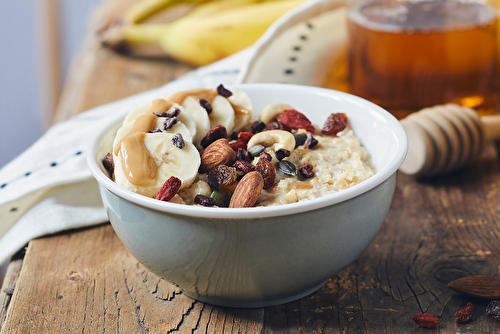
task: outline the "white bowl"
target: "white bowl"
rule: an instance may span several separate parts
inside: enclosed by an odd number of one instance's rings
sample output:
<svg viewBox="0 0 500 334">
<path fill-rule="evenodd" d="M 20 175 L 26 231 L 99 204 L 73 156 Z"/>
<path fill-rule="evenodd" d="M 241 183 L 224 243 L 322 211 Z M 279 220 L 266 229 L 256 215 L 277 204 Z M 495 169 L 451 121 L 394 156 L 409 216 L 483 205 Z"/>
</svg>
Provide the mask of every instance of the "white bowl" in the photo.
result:
<svg viewBox="0 0 500 334">
<path fill-rule="evenodd" d="M 111 149 L 114 135 L 125 115 L 117 115 L 117 119 L 100 130 L 89 145 L 88 163 L 99 184 L 102 198 L 112 226 L 127 249 L 149 270 L 176 285 L 191 298 L 217 305 L 233 307 L 261 307 L 285 303 L 305 296 L 317 290 L 331 277 L 355 260 L 374 238 L 386 216 L 392 200 L 398 169 L 406 155 L 407 141 L 403 127 L 390 113 L 367 101 L 345 93 L 314 87 L 280 84 L 240 84 L 226 87 L 244 90 L 252 100 L 255 119 L 263 107 L 269 103 L 284 102 L 304 113 L 316 124 L 322 125 L 331 112 L 345 112 L 355 134 L 369 153 L 376 172 L 374 176 L 351 188 L 313 200 L 279 206 L 233 209 L 182 205 L 164 202 L 142 196 L 122 188 L 109 179 L 101 163 L 102 159 Z"/>
</svg>

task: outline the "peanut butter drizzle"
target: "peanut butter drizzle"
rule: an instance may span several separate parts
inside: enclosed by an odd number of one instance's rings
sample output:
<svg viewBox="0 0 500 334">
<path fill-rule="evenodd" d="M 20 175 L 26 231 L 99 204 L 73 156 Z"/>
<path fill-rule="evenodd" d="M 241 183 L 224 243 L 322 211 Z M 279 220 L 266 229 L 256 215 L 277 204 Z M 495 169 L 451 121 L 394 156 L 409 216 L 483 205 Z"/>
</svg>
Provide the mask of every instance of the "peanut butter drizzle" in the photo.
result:
<svg viewBox="0 0 500 334">
<path fill-rule="evenodd" d="M 156 165 L 154 160 L 145 146 L 145 137 L 146 133 L 142 132 L 136 132 L 128 135 L 123 138 L 120 144 L 121 157 L 122 161 L 122 169 L 129 182 L 135 185 L 146 186 L 154 185 L 154 181 L 156 174 Z"/>
<path fill-rule="evenodd" d="M 131 184 L 142 186 L 148 186 L 153 185 L 156 174 L 156 165 L 154 160 L 146 148 L 144 142 L 146 133 L 152 130 L 156 127 L 157 117 L 154 113 L 162 114 L 173 106 L 172 102 L 161 99 L 157 99 L 152 102 L 150 107 L 146 113 L 137 118 L 128 134 L 122 138 L 119 145 L 115 146 L 115 156 L 121 151 L 122 169 L 126 177 Z"/>
<path fill-rule="evenodd" d="M 178 104 L 182 104 L 187 97 L 191 97 L 195 99 L 204 99 L 212 104 L 215 97 L 219 95 L 215 90 L 211 89 L 206 89 L 200 88 L 202 89 L 194 89 L 176 93 L 172 95 L 167 99 Z M 240 106 L 234 104 L 229 101 L 235 113 L 245 115 L 250 114 L 250 111 Z"/>
</svg>

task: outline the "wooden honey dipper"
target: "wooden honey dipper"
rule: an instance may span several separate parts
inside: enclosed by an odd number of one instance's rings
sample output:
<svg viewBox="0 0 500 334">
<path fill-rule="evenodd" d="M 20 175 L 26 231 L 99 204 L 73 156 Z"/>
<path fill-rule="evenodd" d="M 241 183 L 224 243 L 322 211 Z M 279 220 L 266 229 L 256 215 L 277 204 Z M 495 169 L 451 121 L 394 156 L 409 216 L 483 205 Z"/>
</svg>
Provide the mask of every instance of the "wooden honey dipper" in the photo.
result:
<svg viewBox="0 0 500 334">
<path fill-rule="evenodd" d="M 445 173 L 461 168 L 480 154 L 485 144 L 492 140 L 500 138 L 500 115 L 488 116 L 480 116 L 472 109 L 454 104 L 447 104 L 423 109 L 401 120 L 408 137 L 408 154 L 400 169 L 404 174 L 420 176 L 431 176 Z"/>
</svg>

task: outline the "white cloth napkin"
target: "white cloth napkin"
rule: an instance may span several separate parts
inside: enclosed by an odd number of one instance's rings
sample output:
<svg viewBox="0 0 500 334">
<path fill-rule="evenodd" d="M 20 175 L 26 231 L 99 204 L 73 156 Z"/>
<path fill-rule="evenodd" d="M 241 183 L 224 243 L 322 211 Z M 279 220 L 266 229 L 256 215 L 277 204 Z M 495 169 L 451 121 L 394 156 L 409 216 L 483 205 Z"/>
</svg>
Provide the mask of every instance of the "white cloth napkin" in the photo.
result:
<svg viewBox="0 0 500 334">
<path fill-rule="evenodd" d="M 254 68 L 256 65 L 262 75 L 250 81 L 255 82 L 270 81 L 262 64 L 270 64 L 275 67 L 277 50 L 270 47 L 279 36 L 288 29 L 296 25 L 342 5 L 342 0 L 311 0 L 287 13 L 272 25 L 255 45 L 232 56 L 215 63 L 190 72 L 179 79 L 164 86 L 105 105 L 90 110 L 52 127 L 32 146 L 18 157 L 0 170 L 0 265 L 34 238 L 66 230 L 99 224 L 108 221 L 96 183 L 91 174 L 86 162 L 87 144 L 97 128 L 108 120 L 116 117 L 117 113 L 123 114 L 140 104 L 174 92 L 200 87 L 209 88 L 215 87 L 219 84 L 229 85 L 246 81 L 248 75 L 255 74 Z M 304 76 L 296 78 L 294 83 L 311 84 L 311 80 Z M 295 43 L 295 33 L 293 33 L 279 45 Z M 315 34 L 320 35 L 330 28 L 323 23 L 318 25 L 323 31 L 317 30 Z M 329 18 L 322 18 L 323 22 L 335 23 Z M 318 48 L 312 48 L 314 56 L 318 54 Z M 321 39 L 317 41 L 323 45 L 325 40 Z M 287 49 L 280 56 L 286 57 Z"/>
</svg>

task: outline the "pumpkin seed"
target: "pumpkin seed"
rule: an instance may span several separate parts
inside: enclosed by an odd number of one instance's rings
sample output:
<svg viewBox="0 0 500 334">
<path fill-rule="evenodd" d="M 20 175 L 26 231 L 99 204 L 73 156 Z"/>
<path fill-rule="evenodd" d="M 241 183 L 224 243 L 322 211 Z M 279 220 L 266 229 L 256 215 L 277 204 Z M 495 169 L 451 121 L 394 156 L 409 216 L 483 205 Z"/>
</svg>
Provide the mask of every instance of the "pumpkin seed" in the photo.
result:
<svg viewBox="0 0 500 334">
<path fill-rule="evenodd" d="M 466 329 L 464 330 L 457 331 L 457 334 L 489 334 L 491 333 L 483 331 L 471 329 Z"/>
<path fill-rule="evenodd" d="M 222 207 L 227 205 L 228 195 L 227 191 L 223 188 L 219 188 L 219 189 L 212 192 L 210 196 L 216 206 Z"/>
<path fill-rule="evenodd" d="M 262 151 L 263 152 L 265 149 L 265 147 L 261 145 L 256 145 L 248 149 L 248 152 L 254 157 L 258 157 Z"/>
<path fill-rule="evenodd" d="M 297 174 L 297 169 L 295 165 L 291 162 L 286 160 L 282 160 L 277 163 L 278 170 L 279 170 L 285 174 L 292 176 L 293 176 Z"/>
<path fill-rule="evenodd" d="M 295 142 L 296 142 L 295 147 L 295 148 L 299 146 L 304 144 L 305 143 L 307 138 L 307 134 L 301 133 L 299 134 L 294 134 Z"/>
</svg>

